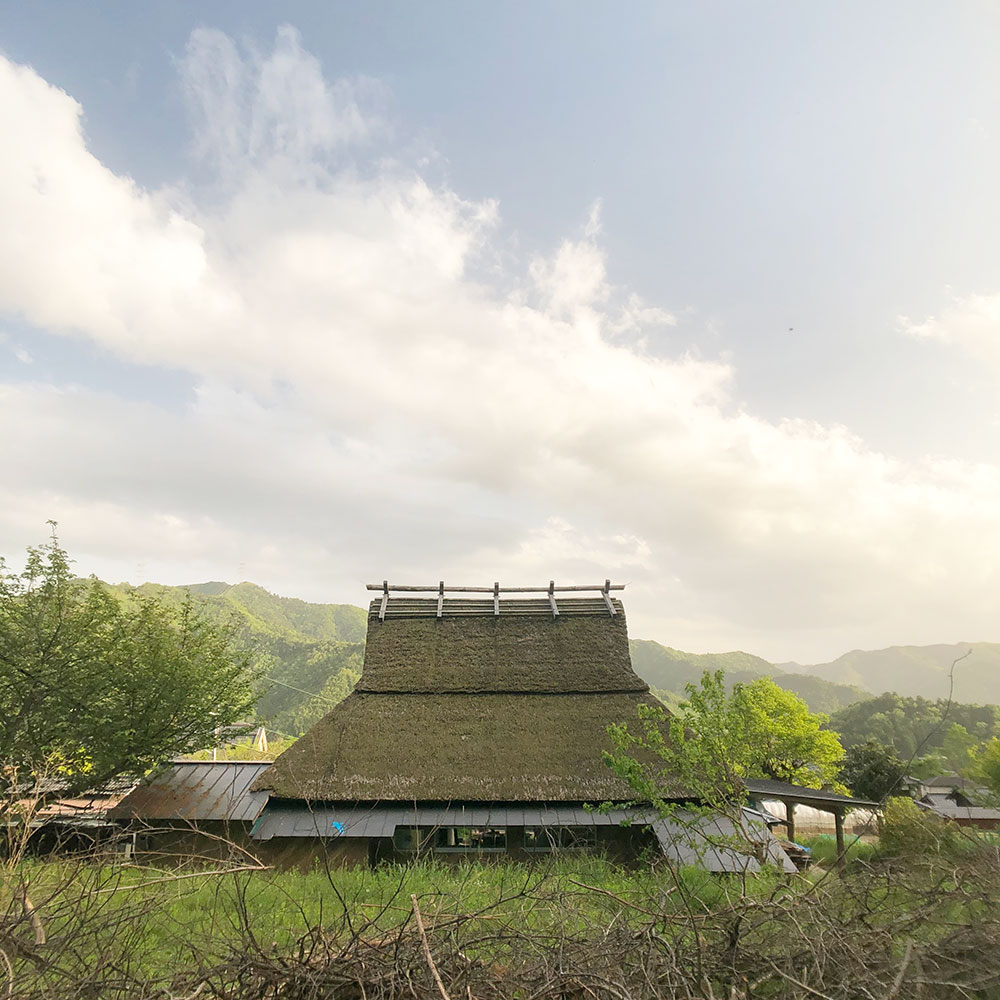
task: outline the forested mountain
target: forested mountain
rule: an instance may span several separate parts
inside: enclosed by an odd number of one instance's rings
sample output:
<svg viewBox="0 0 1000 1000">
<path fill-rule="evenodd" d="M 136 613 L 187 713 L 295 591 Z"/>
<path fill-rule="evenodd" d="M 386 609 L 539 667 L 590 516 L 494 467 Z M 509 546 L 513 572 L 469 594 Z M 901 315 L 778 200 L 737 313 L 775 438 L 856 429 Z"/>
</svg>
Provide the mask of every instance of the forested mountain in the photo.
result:
<svg viewBox="0 0 1000 1000">
<path fill-rule="evenodd" d="M 686 653 L 651 640 L 630 640 L 630 648 L 633 666 L 636 672 L 653 687 L 682 693 L 686 684 L 697 682 L 705 671 L 724 670 L 729 680 L 735 682 L 772 674 L 775 670 L 772 664 L 756 656 L 742 652 L 707 654 Z"/>
<path fill-rule="evenodd" d="M 246 633 L 254 639 L 272 637 L 288 641 L 313 643 L 327 640 L 364 643 L 366 628 L 366 611 L 353 605 L 315 604 L 298 599 L 277 596 L 254 584 L 246 582 L 232 585 L 221 581 L 174 587 L 148 583 L 136 588 L 121 583 L 111 589 L 124 594 L 136 591 L 157 596 L 171 603 L 179 603 L 188 591 L 219 620 L 235 618 Z"/>
<path fill-rule="evenodd" d="M 870 697 L 868 692 L 854 685 L 838 683 L 820 678 L 798 673 L 780 673 L 775 670 L 771 677 L 777 685 L 796 694 L 805 701 L 812 711 L 830 714 Z"/>
<path fill-rule="evenodd" d="M 957 701 L 976 703 L 1000 703 L 1000 643 L 981 642 L 922 646 L 896 646 L 874 651 L 854 650 L 830 662 L 806 666 L 793 663 L 780 664 L 779 668 L 842 683 L 859 686 L 874 695 L 891 690 L 906 697 L 947 698 L 949 691 L 949 673 L 952 664 L 970 650 L 972 654 L 955 665 L 953 698 Z"/>
</svg>

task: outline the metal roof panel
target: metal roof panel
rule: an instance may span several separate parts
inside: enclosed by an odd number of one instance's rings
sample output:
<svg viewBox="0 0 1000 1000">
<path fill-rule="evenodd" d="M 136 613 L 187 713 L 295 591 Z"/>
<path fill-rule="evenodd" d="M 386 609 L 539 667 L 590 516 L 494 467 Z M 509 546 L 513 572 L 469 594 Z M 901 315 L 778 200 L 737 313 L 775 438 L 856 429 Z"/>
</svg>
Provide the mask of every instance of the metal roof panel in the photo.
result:
<svg viewBox="0 0 1000 1000">
<path fill-rule="evenodd" d="M 258 817 L 268 798 L 268 792 L 250 792 L 250 784 L 269 766 L 270 762 L 187 762 L 175 761 L 162 771 L 141 783 L 108 814 L 116 819 L 161 820 L 173 819 L 240 822 L 251 821 Z"/>
</svg>

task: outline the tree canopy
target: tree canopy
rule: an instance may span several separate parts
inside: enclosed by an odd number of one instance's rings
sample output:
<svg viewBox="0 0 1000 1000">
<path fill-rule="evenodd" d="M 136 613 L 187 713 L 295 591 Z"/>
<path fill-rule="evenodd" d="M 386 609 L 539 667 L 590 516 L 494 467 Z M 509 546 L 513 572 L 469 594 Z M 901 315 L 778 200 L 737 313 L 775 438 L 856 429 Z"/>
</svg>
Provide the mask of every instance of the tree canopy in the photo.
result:
<svg viewBox="0 0 1000 1000">
<path fill-rule="evenodd" d="M 881 743 L 876 740 L 870 740 L 865 743 L 853 745 L 847 749 L 841 768 L 841 779 L 855 796 L 872 801 L 879 801 L 891 795 L 902 796 L 905 767 L 893 747 Z"/>
<path fill-rule="evenodd" d="M 70 791 L 95 786 L 121 774 L 139 775 L 169 756 L 209 746 L 253 709 L 257 693 L 247 653 L 237 652 L 228 629 L 206 619 L 189 597 L 172 608 L 143 593 L 118 598 L 95 578 L 80 580 L 72 574 L 70 561 L 54 533 L 50 542 L 28 550 L 24 571 L 13 572 L 0 560 L 0 759 L 9 783 L 56 770 Z"/>
<path fill-rule="evenodd" d="M 979 752 L 976 763 L 976 775 L 981 778 L 992 793 L 1000 797 L 1000 738 L 994 737 L 986 742 Z"/>
<path fill-rule="evenodd" d="M 918 697 L 905 697 L 890 692 L 851 705 L 832 714 L 828 726 L 840 734 L 845 748 L 872 739 L 893 747 L 903 760 L 942 749 L 951 731 L 950 751 L 960 751 L 961 732 L 949 730 L 954 723 L 959 726 L 977 743 L 1000 735 L 1000 706 L 964 704 L 943 699 L 931 700 Z"/>
<path fill-rule="evenodd" d="M 687 699 L 670 714 L 660 707 L 640 705 L 638 727 L 623 723 L 608 730 L 615 749 L 605 755 L 605 763 L 629 781 L 638 799 L 661 804 L 674 788 L 707 804 L 718 805 L 742 797 L 744 778 L 768 778 L 818 787 L 836 780 L 843 750 L 836 734 L 822 728 L 827 716 L 811 713 L 801 698 L 776 686 L 769 678 L 761 678 L 727 692 L 723 672 L 704 673 L 699 683 L 686 685 Z"/>
</svg>

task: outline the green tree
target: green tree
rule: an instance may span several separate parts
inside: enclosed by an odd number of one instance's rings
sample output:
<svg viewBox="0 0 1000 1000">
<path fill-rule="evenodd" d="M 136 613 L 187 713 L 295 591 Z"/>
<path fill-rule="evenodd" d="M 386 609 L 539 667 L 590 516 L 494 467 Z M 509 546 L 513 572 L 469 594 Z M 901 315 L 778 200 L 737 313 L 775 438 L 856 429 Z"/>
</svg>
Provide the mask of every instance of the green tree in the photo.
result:
<svg viewBox="0 0 1000 1000">
<path fill-rule="evenodd" d="M 778 687 L 767 677 L 726 691 L 723 671 L 703 674 L 699 685 L 687 684 L 687 698 L 671 715 L 659 706 L 640 705 L 637 728 L 625 723 L 608 728 L 614 750 L 605 754 L 605 763 L 631 784 L 637 800 L 648 801 L 663 809 L 671 798 L 694 798 L 710 806 L 724 806 L 743 797 L 743 778 L 769 778 L 817 787 L 835 780 L 843 750 L 836 734 L 822 728 L 827 717 L 811 713 L 799 697 Z"/>
<path fill-rule="evenodd" d="M 976 774 L 983 780 L 994 795 L 1000 796 L 1000 738 L 994 737 L 985 743 L 978 754 L 976 760 Z"/>
<path fill-rule="evenodd" d="M 960 775 L 967 776 L 974 767 L 974 753 L 979 741 L 967 731 L 965 727 L 957 723 L 953 723 L 946 729 L 942 742 L 942 751 L 951 770 Z"/>
<path fill-rule="evenodd" d="M 811 712 L 805 702 L 793 692 L 782 689 L 769 678 L 760 678 L 749 684 L 736 686 L 731 697 L 738 717 L 742 722 L 742 733 L 746 743 L 745 756 L 749 777 L 761 777 L 818 787 L 834 782 L 837 778 L 843 750 L 837 734 L 823 728 L 828 719 L 825 714 Z"/>
<path fill-rule="evenodd" d="M 846 750 L 840 773 L 841 780 L 857 797 L 874 801 L 880 801 L 892 794 L 900 795 L 905 766 L 893 747 L 873 739 L 853 746 Z"/>
<path fill-rule="evenodd" d="M 171 608 L 146 595 L 116 598 L 96 578 L 77 580 L 53 530 L 51 542 L 28 550 L 24 571 L 16 574 L 0 561 L 0 760 L 9 783 L 56 768 L 71 791 L 99 784 L 119 775 L 139 775 L 171 755 L 199 749 L 215 742 L 254 707 L 256 692 L 248 654 L 235 652 L 230 631 L 205 619 L 190 598 Z"/>
</svg>

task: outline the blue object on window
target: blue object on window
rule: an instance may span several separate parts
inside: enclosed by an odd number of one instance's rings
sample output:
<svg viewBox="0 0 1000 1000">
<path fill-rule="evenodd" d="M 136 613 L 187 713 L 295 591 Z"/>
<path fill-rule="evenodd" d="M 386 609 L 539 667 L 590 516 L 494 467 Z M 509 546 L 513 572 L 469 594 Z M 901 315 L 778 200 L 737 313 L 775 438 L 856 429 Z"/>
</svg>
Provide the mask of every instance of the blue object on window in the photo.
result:
<svg viewBox="0 0 1000 1000">
<path fill-rule="evenodd" d="M 338 821 L 331 821 L 331 828 L 335 831 L 335 835 L 339 835 L 343 834 L 344 830 L 344 824 Z"/>
</svg>

